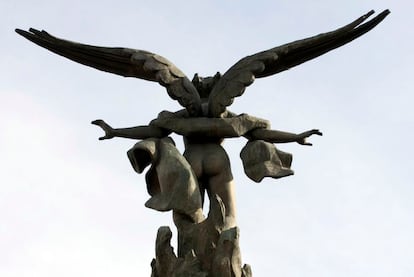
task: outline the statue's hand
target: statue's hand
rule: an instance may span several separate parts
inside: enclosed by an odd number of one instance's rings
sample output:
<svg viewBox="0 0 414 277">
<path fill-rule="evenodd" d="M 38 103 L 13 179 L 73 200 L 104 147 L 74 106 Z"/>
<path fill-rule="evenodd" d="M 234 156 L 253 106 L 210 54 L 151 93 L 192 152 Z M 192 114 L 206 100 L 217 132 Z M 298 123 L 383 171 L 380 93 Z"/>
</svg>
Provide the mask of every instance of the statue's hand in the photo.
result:
<svg viewBox="0 0 414 277">
<path fill-rule="evenodd" d="M 99 140 L 101 140 L 110 139 L 114 137 L 114 129 L 104 121 L 100 119 L 90 122 L 93 124 L 98 126 L 102 128 L 105 132 L 105 136 L 99 138 Z"/>
<path fill-rule="evenodd" d="M 307 142 L 306 139 L 312 135 L 317 135 L 322 136 L 322 133 L 317 129 L 311 129 L 313 130 L 306 131 L 297 135 L 298 136 L 298 140 L 297 138 L 296 142 L 302 145 L 305 145 L 312 146 L 312 143 Z"/>
</svg>

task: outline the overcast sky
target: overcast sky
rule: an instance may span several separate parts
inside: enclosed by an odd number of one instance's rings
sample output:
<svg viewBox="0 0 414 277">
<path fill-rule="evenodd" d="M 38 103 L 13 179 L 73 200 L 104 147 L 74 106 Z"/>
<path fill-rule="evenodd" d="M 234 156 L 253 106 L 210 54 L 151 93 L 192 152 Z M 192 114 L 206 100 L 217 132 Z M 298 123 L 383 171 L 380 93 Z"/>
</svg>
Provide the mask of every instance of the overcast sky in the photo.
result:
<svg viewBox="0 0 414 277">
<path fill-rule="evenodd" d="M 387 8 L 391 10 L 390 16 L 372 31 L 352 43 L 293 69 L 255 82 L 230 108 L 236 113 L 244 112 L 270 120 L 274 129 L 297 132 L 319 127 L 324 137 L 311 137 L 314 146 L 278 145 L 279 149 L 293 153 L 295 175 L 281 180 L 268 179 L 257 185 L 243 174 L 239 153 L 246 141 L 242 138 L 225 141 L 224 145 L 231 158 L 237 193 L 238 214 L 243 262 L 251 264 L 254 276 L 313 277 L 414 276 L 414 219 L 413 189 L 414 91 L 412 67 L 414 63 L 413 2 L 409 0 L 389 1 L 382 0 L 246 1 L 101 1 L 2 0 L 0 4 L 1 61 L 0 74 L 0 277 L 149 276 L 158 226 L 169 225 L 176 232 L 169 213 L 159 213 L 143 207 L 148 198 L 144 176 L 134 173 L 125 153 L 136 141 L 124 139 L 97 141 L 103 132 L 89 122 L 100 117 L 117 128 L 146 124 L 162 110 L 176 111 L 181 107 L 168 97 L 164 88 L 155 83 L 108 74 L 72 62 L 40 48 L 14 33 L 15 28 L 38 28 L 60 37 L 93 45 L 130 47 L 158 53 L 172 61 L 191 78 L 196 71 L 203 77 L 225 71 L 242 57 L 282 44 L 332 30 L 348 23 L 372 9 L 379 12 Z M 174 138 L 182 151 L 180 137 Z"/>
</svg>

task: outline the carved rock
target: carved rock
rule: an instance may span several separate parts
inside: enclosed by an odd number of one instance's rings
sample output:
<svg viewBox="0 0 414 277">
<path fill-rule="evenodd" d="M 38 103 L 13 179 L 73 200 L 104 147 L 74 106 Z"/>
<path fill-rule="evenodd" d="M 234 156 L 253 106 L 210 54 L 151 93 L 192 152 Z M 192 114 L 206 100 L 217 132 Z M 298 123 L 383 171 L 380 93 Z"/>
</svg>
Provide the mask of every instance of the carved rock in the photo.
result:
<svg viewBox="0 0 414 277">
<path fill-rule="evenodd" d="M 210 210 L 208 218 L 202 222 L 194 224 L 184 215 L 178 213 L 174 213 L 174 222 L 176 223 L 178 231 L 178 258 L 175 254 L 170 244 L 172 234 L 168 227 L 160 227 L 157 237 L 156 244 L 156 258 L 152 263 L 152 277 L 185 277 L 189 276 L 200 277 L 205 277 L 209 276 L 216 277 L 248 277 L 252 276 L 250 266 L 246 265 L 242 268 L 241 257 L 239 246 L 239 229 L 235 227 L 224 229 L 226 224 L 225 219 L 225 208 L 223 203 L 219 197 L 215 195 L 210 203 Z"/>
<path fill-rule="evenodd" d="M 152 272 L 151 277 L 156 277 L 169 276 L 175 269 L 178 260 L 171 245 L 172 232 L 168 226 L 162 226 L 158 230 L 156 241 L 156 259 L 153 259 L 151 264 L 152 268 Z"/>
</svg>

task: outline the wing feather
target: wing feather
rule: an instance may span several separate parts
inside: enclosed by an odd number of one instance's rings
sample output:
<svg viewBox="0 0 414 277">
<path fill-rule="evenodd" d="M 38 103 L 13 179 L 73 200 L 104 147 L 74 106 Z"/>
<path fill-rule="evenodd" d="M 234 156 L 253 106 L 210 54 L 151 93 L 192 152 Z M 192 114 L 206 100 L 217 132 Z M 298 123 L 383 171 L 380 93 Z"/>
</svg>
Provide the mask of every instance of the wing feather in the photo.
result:
<svg viewBox="0 0 414 277">
<path fill-rule="evenodd" d="M 361 24 L 375 11 L 371 11 L 345 26 L 334 31 L 317 35 L 312 37 L 296 41 L 286 44 L 243 58 L 230 68 L 221 78 L 217 83 L 210 94 L 209 103 L 209 115 L 213 117 L 219 117 L 224 115 L 226 111 L 226 107 L 232 104 L 235 97 L 241 96 L 244 92 L 246 87 L 253 83 L 255 78 L 260 78 L 269 76 L 289 69 L 300 64 L 315 58 L 343 45 L 361 36 L 372 29 L 377 25 L 390 13 L 389 10 L 385 10 L 374 18 L 364 24 Z"/>
<path fill-rule="evenodd" d="M 156 54 L 146 51 L 127 48 L 115 47 L 104 47 L 88 45 L 57 38 L 44 31 L 40 31 L 32 28 L 28 32 L 16 28 L 16 32 L 32 42 L 57 54 L 84 65 L 92 67 L 96 69 L 126 77 L 134 77 L 157 82 L 166 88 L 169 95 L 172 99 L 176 100 L 187 109 L 190 115 L 197 116 L 201 111 L 201 103 L 199 95 L 196 89 L 184 74 L 172 63 L 165 58 Z"/>
</svg>

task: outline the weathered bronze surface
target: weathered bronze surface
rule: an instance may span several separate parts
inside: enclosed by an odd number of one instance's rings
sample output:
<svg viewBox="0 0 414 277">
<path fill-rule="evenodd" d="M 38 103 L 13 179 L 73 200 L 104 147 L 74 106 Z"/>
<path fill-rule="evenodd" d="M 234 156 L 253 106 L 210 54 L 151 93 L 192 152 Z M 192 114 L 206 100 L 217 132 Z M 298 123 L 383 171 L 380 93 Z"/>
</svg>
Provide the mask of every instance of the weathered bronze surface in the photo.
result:
<svg viewBox="0 0 414 277">
<path fill-rule="evenodd" d="M 141 140 L 128 151 L 128 156 L 135 171 L 141 174 L 146 167 L 151 166 L 146 175 L 147 188 L 151 197 L 144 205 L 159 211 L 172 211 L 174 222 L 178 230 L 178 252 L 174 253 L 170 243 L 172 233 L 168 227 L 160 227 L 156 241 L 156 257 L 152 263 L 152 277 L 182 276 L 252 276 L 250 266 L 242 264 L 238 241 L 240 232 L 237 226 L 233 178 L 229 158 L 221 145 L 225 138 L 246 137 L 247 143 L 241 152 L 245 174 L 254 181 L 259 182 L 265 177 L 280 178 L 294 174 L 290 167 L 293 156 L 277 149 L 273 144 L 294 142 L 304 145 L 313 145 L 305 140 L 312 135 L 323 135 L 319 130 L 314 129 L 297 134 L 272 130 L 268 121 L 245 114 L 237 115 L 227 110 L 235 98 L 242 95 L 247 87 L 257 78 L 266 77 L 288 69 L 326 53 L 351 41 L 371 30 L 388 15 L 389 11 L 385 10 L 373 19 L 363 24 L 373 11 L 337 30 L 283 45 L 243 58 L 222 75 L 218 72 L 215 76 L 203 78 L 196 74 L 191 81 L 173 64 L 163 57 L 147 51 L 122 48 L 111 48 L 86 45 L 57 38 L 44 31 L 31 29 L 27 32 L 16 28 L 16 32 L 35 43 L 51 51 L 79 63 L 112 73 L 128 77 L 134 77 L 157 82 L 166 88 L 169 96 L 180 103 L 185 109 L 175 112 L 164 111 L 147 125 L 128 128 L 113 128 L 101 119 L 91 122 L 105 130 L 105 135 L 100 140 L 120 137 Z M 182 155 L 176 148 L 173 140 L 168 137 L 172 132 L 183 136 L 186 149 Z M 202 211 L 206 191 L 210 201 L 210 211 L 206 218 Z"/>
</svg>

